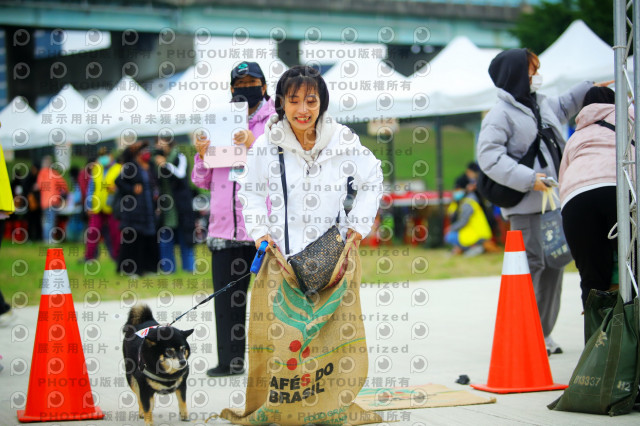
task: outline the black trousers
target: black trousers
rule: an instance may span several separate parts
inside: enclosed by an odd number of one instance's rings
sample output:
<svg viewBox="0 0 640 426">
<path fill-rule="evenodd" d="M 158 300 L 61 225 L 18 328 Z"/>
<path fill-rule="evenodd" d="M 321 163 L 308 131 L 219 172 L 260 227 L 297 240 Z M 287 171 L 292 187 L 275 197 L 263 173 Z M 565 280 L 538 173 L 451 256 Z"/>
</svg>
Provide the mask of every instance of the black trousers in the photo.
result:
<svg viewBox="0 0 640 426">
<path fill-rule="evenodd" d="M 244 361 L 246 338 L 246 318 L 247 292 L 251 277 L 250 275 L 237 282 L 229 289 L 217 296 L 214 300 L 214 312 L 216 325 L 218 365 L 226 367 Z M 248 273 L 256 251 L 255 246 L 242 246 L 212 251 L 212 269 L 214 292 L 224 287 L 230 282 Z"/>
<path fill-rule="evenodd" d="M 566 239 L 580 274 L 583 307 L 592 288 L 605 291 L 610 288 L 614 262 L 614 253 L 617 253 L 617 239 L 608 240 L 608 233 L 617 221 L 616 189 L 613 185 L 586 191 L 576 196 L 569 201 L 562 210 L 563 224 Z"/>
</svg>

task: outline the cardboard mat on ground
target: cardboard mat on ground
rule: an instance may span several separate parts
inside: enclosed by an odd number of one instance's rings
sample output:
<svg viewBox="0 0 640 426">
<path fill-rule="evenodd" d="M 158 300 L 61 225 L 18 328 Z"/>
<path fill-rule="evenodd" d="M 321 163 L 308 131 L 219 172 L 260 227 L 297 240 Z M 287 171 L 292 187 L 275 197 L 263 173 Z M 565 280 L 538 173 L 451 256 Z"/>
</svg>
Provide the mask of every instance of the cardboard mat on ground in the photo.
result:
<svg viewBox="0 0 640 426">
<path fill-rule="evenodd" d="M 366 388 L 362 389 L 355 400 L 358 405 L 364 409 L 374 411 L 414 409 L 459 406 L 496 403 L 496 398 L 492 397 L 488 398 L 480 396 L 464 390 L 453 390 L 443 385 L 433 384 L 427 384 L 408 387 L 396 388 Z"/>
<path fill-rule="evenodd" d="M 362 409 L 354 400 L 366 381 L 368 369 L 368 356 L 359 295 L 361 275 L 360 258 L 353 242 L 349 239 L 333 273 L 334 279 L 345 260 L 347 265 L 344 276 L 336 285 L 308 298 L 299 289 L 293 271 L 280 252 L 268 250 L 264 262 L 251 291 L 249 330 L 249 367 L 245 409 L 224 409 L 220 416 L 234 423 L 247 425 L 262 424 L 299 425 L 309 423 L 336 424 L 363 424 L 383 421 L 378 414 Z"/>
</svg>

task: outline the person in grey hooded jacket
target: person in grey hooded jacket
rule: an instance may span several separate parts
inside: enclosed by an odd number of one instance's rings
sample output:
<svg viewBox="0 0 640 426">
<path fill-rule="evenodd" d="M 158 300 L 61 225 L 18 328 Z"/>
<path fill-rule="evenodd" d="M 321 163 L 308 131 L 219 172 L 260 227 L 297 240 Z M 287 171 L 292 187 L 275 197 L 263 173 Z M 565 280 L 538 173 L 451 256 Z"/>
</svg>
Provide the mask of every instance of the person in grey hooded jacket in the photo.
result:
<svg viewBox="0 0 640 426">
<path fill-rule="evenodd" d="M 496 182 L 525 193 L 524 198 L 514 207 L 502 209 L 502 214 L 510 221 L 511 229 L 522 231 L 543 331 L 549 353 L 562 353 L 561 348 L 550 338 L 559 312 L 563 270 L 546 267 L 542 245 L 541 226 L 543 192 L 548 188 L 540 179 L 546 176 L 558 179 L 558 169 L 565 142 L 560 127 L 580 110 L 586 91 L 593 86 L 593 82 L 582 82 L 556 99 L 535 93 L 541 84 L 541 77 L 537 72 L 540 64 L 537 56 L 527 49 L 511 49 L 502 52 L 493 59 L 489 68 L 489 74 L 498 90 L 498 102 L 488 113 L 483 121 L 477 147 L 478 164 L 484 173 Z M 518 163 L 535 139 L 539 129 L 538 122 L 542 129 L 554 139 L 556 143 L 540 143 L 540 154 L 536 157 L 533 168 Z"/>
</svg>

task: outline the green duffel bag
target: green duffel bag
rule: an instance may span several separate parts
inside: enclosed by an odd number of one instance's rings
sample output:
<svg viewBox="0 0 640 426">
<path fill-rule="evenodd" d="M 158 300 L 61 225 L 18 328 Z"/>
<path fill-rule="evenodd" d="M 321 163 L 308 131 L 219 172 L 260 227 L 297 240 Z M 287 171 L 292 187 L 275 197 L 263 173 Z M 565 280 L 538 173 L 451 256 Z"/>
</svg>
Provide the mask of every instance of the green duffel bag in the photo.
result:
<svg viewBox="0 0 640 426">
<path fill-rule="evenodd" d="M 602 291 L 594 289 L 591 289 L 584 308 L 584 340 L 586 345 L 590 338 L 600 327 L 607 313 L 615 306 L 618 296 L 618 291 Z"/>
<path fill-rule="evenodd" d="M 549 409 L 596 414 L 620 415 L 629 413 L 633 408 L 638 391 L 640 376 L 640 353 L 638 345 L 639 338 L 640 300 L 637 298 L 625 305 L 621 297 L 617 295 L 615 306 L 607 312 L 599 328 L 589 339 L 573 373 L 568 387 L 562 396 L 548 406 Z"/>
</svg>

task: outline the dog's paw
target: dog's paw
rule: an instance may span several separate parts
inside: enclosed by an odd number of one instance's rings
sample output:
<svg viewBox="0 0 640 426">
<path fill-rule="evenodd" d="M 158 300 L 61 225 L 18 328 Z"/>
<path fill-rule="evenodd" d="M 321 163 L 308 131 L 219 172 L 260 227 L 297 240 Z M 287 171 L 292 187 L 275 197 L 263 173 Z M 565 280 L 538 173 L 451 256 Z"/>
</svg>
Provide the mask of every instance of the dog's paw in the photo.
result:
<svg viewBox="0 0 640 426">
<path fill-rule="evenodd" d="M 184 412 L 180 412 L 180 417 L 181 421 L 189 421 L 189 417 L 187 412 L 186 411 Z"/>
</svg>

